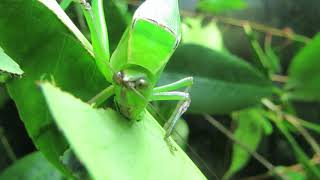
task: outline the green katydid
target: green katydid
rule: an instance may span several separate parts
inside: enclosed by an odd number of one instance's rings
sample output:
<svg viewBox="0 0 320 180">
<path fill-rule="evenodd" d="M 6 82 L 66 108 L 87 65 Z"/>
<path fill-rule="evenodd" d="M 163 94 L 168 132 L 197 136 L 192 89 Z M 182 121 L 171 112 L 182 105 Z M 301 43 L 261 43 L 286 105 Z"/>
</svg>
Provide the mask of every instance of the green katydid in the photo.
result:
<svg viewBox="0 0 320 180">
<path fill-rule="evenodd" d="M 191 86 L 193 81 L 192 77 L 185 78 L 174 83 L 158 87 L 155 87 L 158 80 L 170 57 L 179 43 L 181 31 L 180 28 L 180 20 L 178 4 L 177 0 L 147 0 L 135 11 L 131 24 L 120 41 L 118 46 L 109 61 L 108 41 L 104 15 L 102 4 L 102 0 L 92 0 L 92 7 L 85 0 L 81 0 L 86 18 L 90 29 L 94 53 L 96 58 L 98 67 L 112 85 L 99 94 L 88 102 L 98 106 L 105 100 L 115 94 L 115 102 L 121 113 L 129 119 L 140 121 L 142 114 L 150 101 L 173 100 L 179 101 L 178 105 L 166 124 L 165 128 L 167 131 L 165 138 L 169 137 L 177 121 L 186 110 L 190 103 L 189 93 L 187 91 Z M 186 91 L 181 92 L 177 90 L 185 87 Z"/>
</svg>

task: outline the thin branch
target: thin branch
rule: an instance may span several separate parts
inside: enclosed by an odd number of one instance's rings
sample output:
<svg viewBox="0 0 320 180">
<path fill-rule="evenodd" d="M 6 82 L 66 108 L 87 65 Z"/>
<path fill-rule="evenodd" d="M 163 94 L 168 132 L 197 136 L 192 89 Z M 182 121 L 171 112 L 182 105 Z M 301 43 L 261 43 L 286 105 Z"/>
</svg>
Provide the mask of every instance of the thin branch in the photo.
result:
<svg viewBox="0 0 320 180">
<path fill-rule="evenodd" d="M 284 83 L 286 83 L 288 81 L 288 77 L 286 76 L 276 74 L 272 74 L 271 76 L 271 80 L 275 82 Z"/>
<path fill-rule="evenodd" d="M 299 172 L 303 172 L 304 170 L 303 166 L 299 163 L 300 164 L 295 164 L 290 166 L 284 167 L 283 167 L 284 169 L 278 173 L 284 175 L 289 171 Z M 268 171 L 266 173 L 250 177 L 243 178 L 243 180 L 257 180 L 270 179 L 271 176 L 273 176 L 272 172 Z M 310 160 L 310 164 L 315 165 L 319 165 L 320 163 L 320 156 L 318 155 L 316 156 L 315 156 Z"/>
<path fill-rule="evenodd" d="M 291 124 L 297 128 L 297 129 L 300 133 L 310 145 L 315 153 L 319 155 L 320 155 L 320 147 L 317 142 L 303 126 L 299 119 L 292 115 L 281 111 L 281 109 L 268 99 L 263 99 L 262 102 L 264 105 L 272 111 L 280 115 L 281 116 Z"/>
<path fill-rule="evenodd" d="M 275 174 L 283 179 L 289 179 L 285 176 L 284 176 L 277 171 L 279 170 L 275 168 L 275 166 L 261 155 L 255 151 L 253 151 L 245 144 L 244 144 L 235 138 L 234 135 L 219 122 L 213 118 L 213 117 L 208 114 L 203 114 L 204 118 L 211 124 L 214 126 L 221 132 L 241 147 L 246 151 L 259 162 L 266 168 L 267 168 L 270 173 L 271 171 L 273 175 L 275 172 Z"/>
<path fill-rule="evenodd" d="M 294 41 L 305 43 L 308 43 L 311 39 L 308 37 L 298 34 L 296 34 L 293 30 L 289 28 L 279 29 L 272 27 L 259 23 L 254 22 L 246 20 L 231 18 L 232 17 L 213 16 L 218 22 L 222 22 L 222 23 L 231 25 L 241 27 L 243 28 L 245 25 L 249 25 L 250 26 L 257 31 L 263 32 L 266 33 L 271 34 L 274 36 L 282 37 L 293 40 Z"/>
<path fill-rule="evenodd" d="M 284 115 L 285 119 L 290 123 L 296 127 L 297 129 L 310 145 L 315 153 L 319 155 L 320 155 L 320 148 L 317 142 L 316 141 L 310 134 L 301 124 L 301 123 L 291 116 Z"/>
<path fill-rule="evenodd" d="M 230 139 L 240 146 L 249 153 L 264 166 L 270 171 L 272 171 L 274 168 L 274 166 L 266 159 L 262 156 L 256 152 L 251 150 L 248 146 L 237 140 L 232 133 L 227 129 L 219 122 L 213 118 L 213 117 L 208 114 L 203 114 L 204 118 L 211 124 L 216 127 L 216 128 Z"/>
</svg>

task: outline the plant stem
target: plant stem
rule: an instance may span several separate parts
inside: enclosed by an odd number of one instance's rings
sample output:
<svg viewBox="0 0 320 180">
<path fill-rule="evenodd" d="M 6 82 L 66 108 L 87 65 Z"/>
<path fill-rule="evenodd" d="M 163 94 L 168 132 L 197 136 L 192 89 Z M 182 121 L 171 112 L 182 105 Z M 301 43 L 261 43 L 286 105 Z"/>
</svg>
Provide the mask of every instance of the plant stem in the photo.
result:
<svg viewBox="0 0 320 180">
<path fill-rule="evenodd" d="M 310 38 L 299 34 L 294 33 L 291 29 L 285 28 L 287 29 L 279 29 L 262 24 L 246 20 L 236 19 L 228 17 L 216 16 L 213 17 L 218 21 L 223 23 L 232 25 L 240 27 L 244 27 L 245 25 L 249 25 L 254 29 L 258 31 L 274 35 L 275 36 L 277 36 L 287 38 L 297 42 L 308 43 L 310 40 Z"/>
<path fill-rule="evenodd" d="M 211 124 L 216 127 L 216 128 L 230 139 L 240 146 L 249 153 L 263 165 L 269 170 L 273 170 L 274 168 L 274 166 L 267 160 L 262 156 L 256 152 L 251 150 L 248 146 L 237 140 L 231 132 L 227 129 L 219 122 L 213 118 L 213 117 L 208 114 L 203 114 L 204 118 Z"/>
<path fill-rule="evenodd" d="M 301 124 L 301 123 L 294 118 L 291 117 L 293 116 L 285 116 L 285 119 L 297 128 L 297 129 L 310 145 L 315 153 L 319 155 L 320 155 L 320 148 L 316 141 L 310 134 Z"/>
<path fill-rule="evenodd" d="M 286 172 L 291 171 L 298 172 L 302 172 L 304 170 L 303 166 L 299 163 L 300 164 L 295 164 L 290 166 L 284 167 L 285 169 L 280 172 L 283 176 Z M 266 173 L 254 176 L 245 178 L 242 179 L 244 180 L 257 180 L 270 179 L 270 176 L 272 176 L 272 172 L 268 171 Z M 319 155 L 314 157 L 310 160 L 310 164 L 315 165 L 316 165 L 320 164 L 320 157 Z"/>
<path fill-rule="evenodd" d="M 263 99 L 262 102 L 265 106 L 274 112 L 280 115 L 281 116 L 291 124 L 296 127 L 299 132 L 303 136 L 313 149 L 315 153 L 320 155 L 320 147 L 316 141 L 310 134 L 303 126 L 299 119 L 294 116 L 293 115 L 282 112 L 281 109 L 274 104 L 270 100 L 266 99 Z"/>
<path fill-rule="evenodd" d="M 286 83 L 288 81 L 288 77 L 286 76 L 275 74 L 271 74 L 271 79 L 272 81 L 282 83 Z"/>
</svg>

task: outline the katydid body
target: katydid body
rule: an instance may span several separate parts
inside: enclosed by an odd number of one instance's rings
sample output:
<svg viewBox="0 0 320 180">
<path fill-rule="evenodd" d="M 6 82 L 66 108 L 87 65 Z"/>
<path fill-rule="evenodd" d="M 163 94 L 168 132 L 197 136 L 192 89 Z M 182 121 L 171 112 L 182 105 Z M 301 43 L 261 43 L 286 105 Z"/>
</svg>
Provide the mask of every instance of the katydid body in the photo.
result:
<svg viewBox="0 0 320 180">
<path fill-rule="evenodd" d="M 104 99 L 114 95 L 116 104 L 122 114 L 129 119 L 138 121 L 141 120 L 144 111 L 150 101 L 174 100 L 179 101 L 178 105 L 165 126 L 168 131 L 165 137 L 169 137 L 177 121 L 186 110 L 191 102 L 188 91 L 182 92 L 176 91 L 185 88 L 187 91 L 192 84 L 192 77 L 186 78 L 168 85 L 157 87 L 155 86 L 170 57 L 179 43 L 180 39 L 180 21 L 177 0 L 147 0 L 141 5 L 135 13 L 133 20 L 121 39 L 119 44 L 108 63 L 108 68 L 111 73 L 104 73 L 113 75 L 106 78 L 111 81 L 112 85 L 94 98 L 89 102 L 98 105 L 102 103 Z M 102 22 L 96 18 L 102 18 L 93 16 L 92 24 L 100 24 L 95 22 Z M 145 12 L 147 10 L 153 13 L 146 15 Z M 165 8 L 171 7 L 170 12 Z M 95 29 L 91 34 L 99 31 Z M 91 11 L 86 7 L 85 11 Z M 97 37 L 97 35 L 92 35 L 92 37 Z M 98 13 L 88 13 L 91 14 L 100 14 Z M 96 49 L 103 49 L 101 48 L 93 48 Z"/>
</svg>

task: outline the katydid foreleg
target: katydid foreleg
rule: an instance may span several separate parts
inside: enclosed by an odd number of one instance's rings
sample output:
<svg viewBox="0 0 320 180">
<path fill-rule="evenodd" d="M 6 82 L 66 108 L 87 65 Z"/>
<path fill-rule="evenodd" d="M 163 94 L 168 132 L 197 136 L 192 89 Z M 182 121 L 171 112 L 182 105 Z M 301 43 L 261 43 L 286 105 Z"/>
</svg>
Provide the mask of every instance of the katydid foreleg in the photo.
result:
<svg viewBox="0 0 320 180">
<path fill-rule="evenodd" d="M 110 85 L 98 94 L 88 101 L 88 103 L 92 105 L 93 107 L 97 107 L 104 103 L 107 99 L 113 95 L 114 95 L 114 86 L 112 85 Z"/>
</svg>

